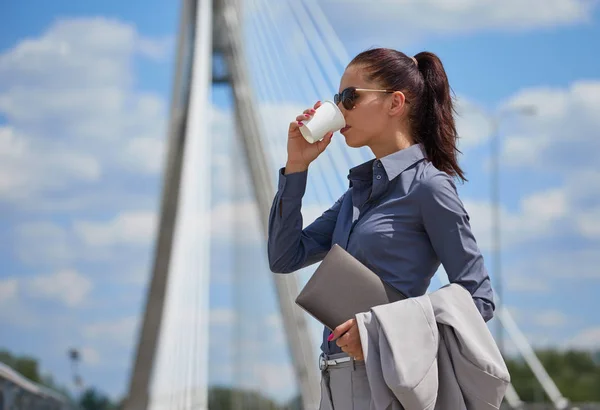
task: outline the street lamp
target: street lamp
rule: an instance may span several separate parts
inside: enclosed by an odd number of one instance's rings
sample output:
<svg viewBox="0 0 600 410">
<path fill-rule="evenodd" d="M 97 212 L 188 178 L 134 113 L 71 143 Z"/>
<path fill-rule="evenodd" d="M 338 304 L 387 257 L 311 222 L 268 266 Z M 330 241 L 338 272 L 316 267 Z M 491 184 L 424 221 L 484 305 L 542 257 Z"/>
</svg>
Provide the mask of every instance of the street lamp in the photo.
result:
<svg viewBox="0 0 600 410">
<path fill-rule="evenodd" d="M 490 145 L 491 157 L 490 183 L 491 203 L 492 233 L 493 274 L 495 293 L 497 296 L 497 311 L 503 303 L 503 284 L 501 267 L 501 257 L 500 198 L 500 182 L 499 177 L 500 153 L 500 137 L 499 133 L 501 122 L 508 117 L 513 115 L 526 116 L 534 116 L 537 112 L 536 106 L 530 105 L 523 105 L 504 108 L 491 113 L 480 107 L 471 103 L 468 106 L 481 114 L 490 123 L 491 133 L 491 141 Z M 496 324 L 497 344 L 500 351 L 504 356 L 504 344 L 503 329 L 501 321 L 496 318 Z"/>
<path fill-rule="evenodd" d="M 71 367 L 73 378 L 74 384 L 80 392 L 82 388 L 83 384 L 81 377 L 78 371 L 78 365 L 80 358 L 80 354 L 78 350 L 74 348 L 68 350 L 68 355 L 71 361 Z"/>
</svg>

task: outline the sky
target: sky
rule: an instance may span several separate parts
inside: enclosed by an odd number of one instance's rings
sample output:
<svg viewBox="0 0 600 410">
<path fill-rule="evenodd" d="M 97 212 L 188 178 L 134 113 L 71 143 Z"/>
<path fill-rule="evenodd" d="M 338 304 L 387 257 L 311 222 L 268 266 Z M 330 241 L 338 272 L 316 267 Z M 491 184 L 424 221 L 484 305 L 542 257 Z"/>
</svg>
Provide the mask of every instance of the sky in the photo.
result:
<svg viewBox="0 0 600 410">
<path fill-rule="evenodd" d="M 15 1 L 0 7 L 0 348 L 40 358 L 42 370 L 52 374 L 59 383 L 72 386 L 67 350 L 74 346 L 82 351 L 81 373 L 85 382 L 119 398 L 126 390 L 156 237 L 179 7 L 165 0 L 92 3 L 32 0 L 26 6 Z M 370 46 L 393 47 L 411 55 L 428 49 L 441 57 L 457 99 L 461 162 L 470 182 L 458 187 L 492 277 L 490 177 L 490 118 L 502 114 L 499 128 L 502 236 L 502 275 L 505 304 L 533 346 L 600 348 L 599 302 L 596 296 L 600 288 L 600 166 L 595 162 L 600 145 L 600 58 L 594 48 L 600 39 L 600 11 L 596 1 L 576 0 L 486 1 L 476 0 L 384 1 L 335 0 L 291 2 L 247 1 L 248 22 L 243 40 L 272 173 L 285 162 L 285 135 L 288 122 L 317 99 L 331 99 L 346 60 L 324 41 L 310 25 L 309 13 L 323 12 L 349 58 Z M 242 383 L 259 388 L 283 401 L 296 392 L 264 248 L 244 156 L 235 135 L 229 90 L 220 85 L 212 90 L 212 108 L 197 114 L 210 123 L 211 204 L 210 317 L 210 380 L 212 384 Z M 337 134 L 328 153 L 312 166 L 304 210 L 305 224 L 315 218 L 343 192 L 347 168 L 367 158 L 369 152 L 349 150 Z M 536 107 L 532 117 L 516 114 L 523 105 Z M 310 321 L 316 348 L 320 328 Z M 241 366 L 249 373 L 237 379 L 233 376 Z M 311 275 L 308 271 L 298 274 L 301 281 Z"/>
</svg>

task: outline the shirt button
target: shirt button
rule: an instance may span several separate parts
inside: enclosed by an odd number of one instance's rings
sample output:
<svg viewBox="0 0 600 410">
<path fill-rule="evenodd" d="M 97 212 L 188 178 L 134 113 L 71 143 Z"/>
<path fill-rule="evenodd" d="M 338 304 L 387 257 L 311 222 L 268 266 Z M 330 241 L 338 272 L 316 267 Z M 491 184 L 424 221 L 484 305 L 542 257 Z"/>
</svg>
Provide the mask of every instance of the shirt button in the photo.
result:
<svg viewBox="0 0 600 410">
<path fill-rule="evenodd" d="M 381 168 L 382 165 L 381 162 L 378 162 L 377 165 L 377 167 Z"/>
<path fill-rule="evenodd" d="M 379 180 L 383 177 L 381 175 L 377 175 L 376 179 Z"/>
</svg>

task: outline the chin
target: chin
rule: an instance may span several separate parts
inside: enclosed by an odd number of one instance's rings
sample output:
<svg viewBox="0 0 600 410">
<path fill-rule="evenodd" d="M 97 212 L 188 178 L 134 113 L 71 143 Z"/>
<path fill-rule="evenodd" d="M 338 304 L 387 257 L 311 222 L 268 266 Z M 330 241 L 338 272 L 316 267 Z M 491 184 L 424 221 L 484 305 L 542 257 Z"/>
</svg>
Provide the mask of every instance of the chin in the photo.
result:
<svg viewBox="0 0 600 410">
<path fill-rule="evenodd" d="M 349 136 L 344 134 L 346 145 L 352 148 L 360 148 L 366 145 L 366 141 L 356 138 L 355 138 L 351 135 Z"/>
<path fill-rule="evenodd" d="M 355 148 L 359 148 L 363 146 L 363 144 L 357 144 L 350 141 L 346 140 L 346 144 L 348 147 Z"/>
</svg>

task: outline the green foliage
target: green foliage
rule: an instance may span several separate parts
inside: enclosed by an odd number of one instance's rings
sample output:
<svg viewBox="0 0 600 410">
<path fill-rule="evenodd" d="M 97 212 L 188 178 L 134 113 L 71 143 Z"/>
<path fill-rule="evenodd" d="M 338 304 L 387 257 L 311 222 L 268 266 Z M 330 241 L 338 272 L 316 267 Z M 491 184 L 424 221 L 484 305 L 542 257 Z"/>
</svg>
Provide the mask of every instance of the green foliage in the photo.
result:
<svg viewBox="0 0 600 410">
<path fill-rule="evenodd" d="M 2 362 L 9 366 L 27 378 L 36 383 L 40 383 L 41 377 L 39 373 L 38 364 L 37 359 L 27 356 L 14 356 L 9 352 L 5 350 L 0 350 L 0 362 Z"/>
<path fill-rule="evenodd" d="M 596 352 L 574 351 L 563 351 L 547 349 L 535 352 L 563 395 L 572 402 L 600 402 L 600 350 Z M 227 410 L 231 409 L 250 410 L 299 410 L 302 402 L 298 396 L 285 405 L 279 404 L 258 392 L 249 391 L 226 387 L 211 387 L 208 396 L 210 410 Z M 513 384 L 523 402 L 548 402 L 541 387 L 526 363 L 522 359 L 508 358 L 506 362 L 510 372 Z M 40 383 L 69 397 L 67 389 L 56 384 L 50 375 L 40 375 L 38 361 L 34 358 L 27 356 L 15 356 L 4 350 L 0 350 L 0 362 L 4 363 L 34 382 Z M 118 410 L 122 404 L 114 403 L 105 395 L 94 388 L 88 388 L 81 396 L 79 404 L 83 410 Z"/>
<path fill-rule="evenodd" d="M 112 402 L 109 397 L 92 387 L 86 389 L 80 398 L 79 405 L 82 410 L 117 410 L 120 406 L 117 404 Z"/>
<path fill-rule="evenodd" d="M 600 352 L 591 353 L 591 352 L 571 350 L 567 351 L 547 350 L 536 351 L 537 356 L 564 397 L 568 398 L 572 402 L 600 402 L 600 356 Z M 526 363 L 519 359 L 507 359 L 506 362 L 511 375 L 512 382 L 521 399 L 526 402 L 544 401 L 548 403 L 549 399 L 545 396 L 541 387 Z"/>
<path fill-rule="evenodd" d="M 249 410 L 284 410 L 278 404 L 257 392 L 249 391 L 226 387 L 213 387 L 209 389 L 208 399 L 209 403 L 208 408 L 211 410 L 232 409 Z"/>
</svg>

